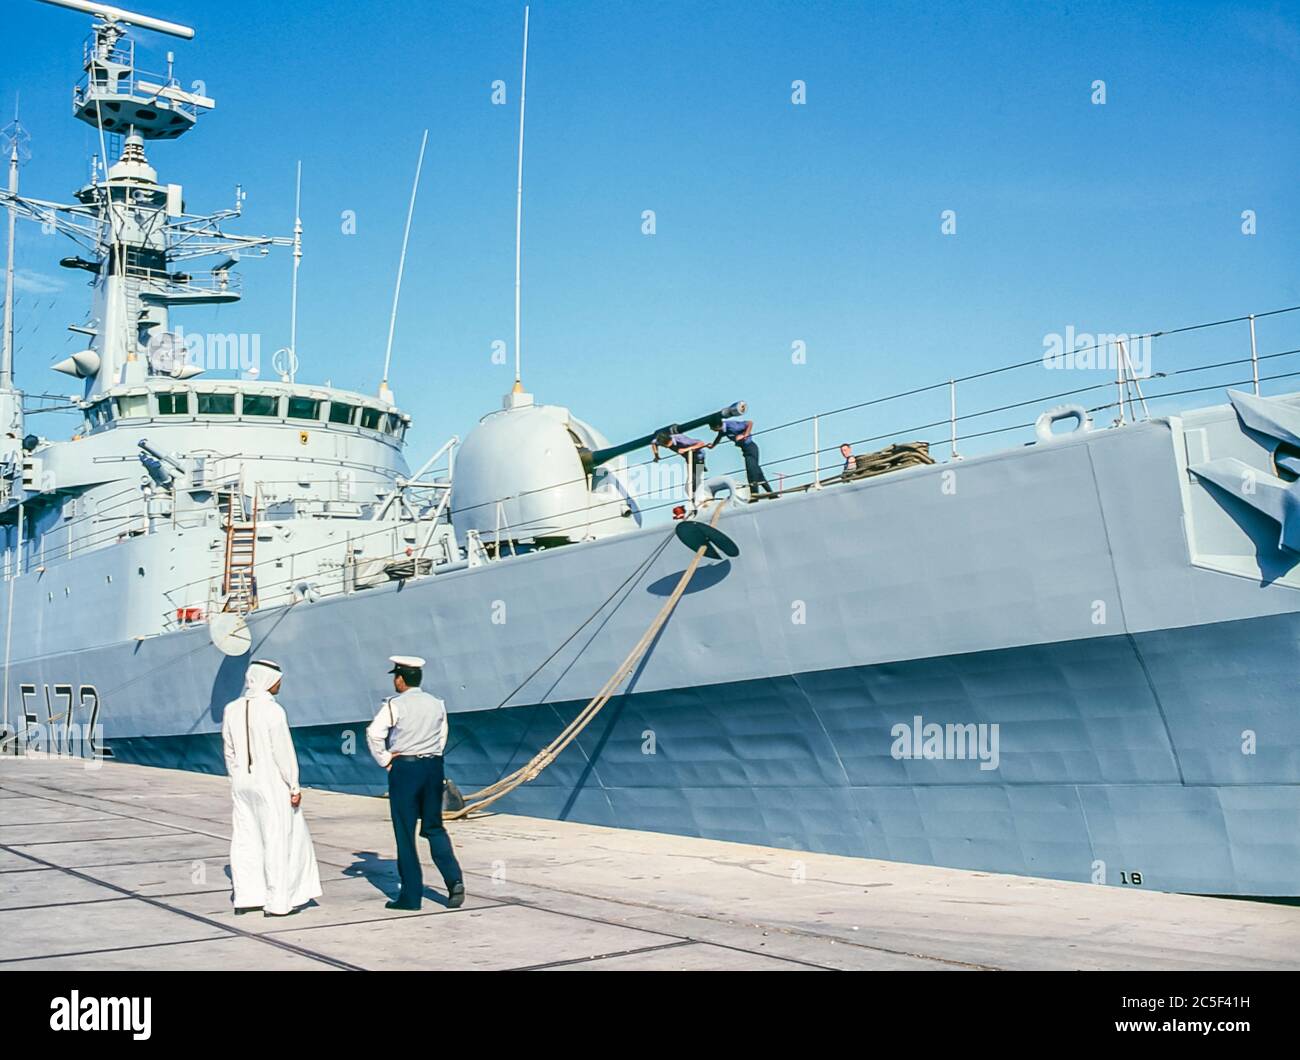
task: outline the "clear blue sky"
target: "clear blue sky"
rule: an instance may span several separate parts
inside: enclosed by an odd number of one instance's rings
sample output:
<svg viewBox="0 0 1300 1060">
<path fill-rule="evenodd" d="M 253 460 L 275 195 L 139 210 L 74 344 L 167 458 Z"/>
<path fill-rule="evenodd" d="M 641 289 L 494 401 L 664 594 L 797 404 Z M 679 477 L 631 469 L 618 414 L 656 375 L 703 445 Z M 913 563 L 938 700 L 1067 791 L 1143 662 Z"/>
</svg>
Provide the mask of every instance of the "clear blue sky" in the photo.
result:
<svg viewBox="0 0 1300 1060">
<path fill-rule="evenodd" d="M 1300 6 L 1277 2 L 877 3 L 672 0 L 650 3 L 541 0 L 532 4 L 524 220 L 524 381 L 541 401 L 567 405 L 616 439 L 744 397 L 761 425 L 1041 354 L 1045 333 L 1160 329 L 1297 304 Z M 195 25 L 194 43 L 138 34 L 152 70 L 174 49 L 182 82 L 202 79 L 219 106 L 184 140 L 149 149 L 163 180 L 184 183 L 189 209 L 227 206 L 237 181 L 249 192 L 241 230 L 290 232 L 294 161 L 303 163 L 306 255 L 301 273 L 300 377 L 374 393 L 378 384 L 405 207 L 422 129 L 431 130 L 398 326 L 392 386 L 416 421 L 411 459 L 470 427 L 511 385 L 511 367 L 490 364 L 491 342 L 511 339 L 517 89 L 522 3 L 138 0 L 143 12 Z M 85 177 L 95 135 L 69 115 L 88 17 L 24 0 L 3 0 L 7 48 L 0 89 L 6 111 L 18 90 L 35 152 L 22 177 L 27 193 L 64 200 Z M 71 249 L 22 225 L 19 381 L 31 391 L 67 392 L 69 381 L 46 370 L 78 345 L 63 326 L 84 316 L 84 288 L 54 263 Z M 265 354 L 288 340 L 289 257 L 282 253 L 243 266 L 247 296 L 242 305 L 174 314 L 189 331 L 260 331 Z M 858 438 L 892 426 L 874 412 L 842 430 Z M 1029 382 L 1021 395 L 1085 384 L 1059 375 Z M 1300 344 L 1279 322 L 1260 345 Z M 509 106 L 491 105 L 493 80 L 508 83 Z M 957 234 L 940 234 L 941 211 L 956 210 Z M 791 105 L 793 80 L 807 82 L 807 105 Z M 656 211 L 657 235 L 641 234 L 642 210 Z M 1245 209 L 1257 212 L 1258 235 L 1240 233 Z M 341 234 L 342 211 L 356 211 L 358 234 Z M 793 341 L 807 343 L 807 365 L 791 364 Z M 1106 105 L 1090 102 L 1095 79 L 1106 81 Z M 1244 326 L 1223 353 L 1245 353 Z M 996 386 L 968 400 L 996 401 Z M 946 413 L 946 395 L 925 408 Z"/>
</svg>

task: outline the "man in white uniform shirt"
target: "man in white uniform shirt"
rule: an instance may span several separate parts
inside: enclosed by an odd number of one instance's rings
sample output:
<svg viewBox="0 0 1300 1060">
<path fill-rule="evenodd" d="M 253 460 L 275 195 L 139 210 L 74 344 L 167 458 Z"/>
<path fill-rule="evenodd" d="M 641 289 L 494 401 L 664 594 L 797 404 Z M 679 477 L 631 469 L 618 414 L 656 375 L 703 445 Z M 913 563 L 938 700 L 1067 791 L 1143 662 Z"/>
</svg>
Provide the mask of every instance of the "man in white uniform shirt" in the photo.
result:
<svg viewBox="0 0 1300 1060">
<path fill-rule="evenodd" d="M 367 730 L 367 745 L 378 764 L 389 771 L 389 805 L 396 839 L 401 890 L 397 898 L 386 903 L 386 908 L 416 910 L 421 907 L 423 883 L 416 833 L 417 819 L 421 825 L 419 834 L 429 839 L 432 858 L 443 878 L 450 908 L 462 906 L 465 896 L 463 877 L 442 819 L 445 750 L 448 726 L 444 701 L 421 690 L 423 658 L 396 655 L 390 659 L 396 695 L 385 701 Z"/>
</svg>

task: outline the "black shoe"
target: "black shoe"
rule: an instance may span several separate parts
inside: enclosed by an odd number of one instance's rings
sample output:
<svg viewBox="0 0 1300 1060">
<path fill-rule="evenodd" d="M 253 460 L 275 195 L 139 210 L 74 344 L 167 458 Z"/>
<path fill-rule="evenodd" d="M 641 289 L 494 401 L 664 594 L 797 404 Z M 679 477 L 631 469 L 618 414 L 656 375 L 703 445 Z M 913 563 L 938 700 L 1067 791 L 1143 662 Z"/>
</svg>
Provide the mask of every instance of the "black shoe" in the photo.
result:
<svg viewBox="0 0 1300 1060">
<path fill-rule="evenodd" d="M 399 900 L 391 900 L 385 903 L 385 908 L 389 909 L 413 911 L 417 911 L 421 908 L 420 904 L 412 904 L 407 902 L 403 902 Z"/>
<path fill-rule="evenodd" d="M 466 894 L 463 882 L 459 882 L 449 887 L 447 907 L 453 909 L 461 907 L 464 903 Z"/>
<path fill-rule="evenodd" d="M 268 911 L 264 911 L 264 917 L 286 917 L 295 915 L 300 912 L 303 907 L 296 907 L 285 913 L 273 913 Z"/>
<path fill-rule="evenodd" d="M 234 910 L 234 915 L 239 916 L 253 912 L 260 911 L 264 908 L 259 906 L 257 907 L 236 907 Z"/>
</svg>

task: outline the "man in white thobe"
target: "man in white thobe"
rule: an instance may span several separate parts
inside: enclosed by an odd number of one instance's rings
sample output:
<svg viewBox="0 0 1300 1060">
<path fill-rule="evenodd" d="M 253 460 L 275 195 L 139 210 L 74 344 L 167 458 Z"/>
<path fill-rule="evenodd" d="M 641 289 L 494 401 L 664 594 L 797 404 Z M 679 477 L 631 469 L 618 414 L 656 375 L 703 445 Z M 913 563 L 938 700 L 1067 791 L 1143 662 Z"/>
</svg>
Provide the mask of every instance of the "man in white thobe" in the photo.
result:
<svg viewBox="0 0 1300 1060">
<path fill-rule="evenodd" d="M 312 842 L 301 809 L 298 764 L 284 710 L 273 697 L 279 690 L 283 676 L 277 663 L 255 660 L 246 672 L 244 696 L 226 705 L 222 725 L 225 762 L 232 784 L 233 808 L 232 816 L 231 873 L 234 889 L 233 902 L 236 915 L 261 908 L 267 916 L 290 915 L 322 893 Z"/>
</svg>

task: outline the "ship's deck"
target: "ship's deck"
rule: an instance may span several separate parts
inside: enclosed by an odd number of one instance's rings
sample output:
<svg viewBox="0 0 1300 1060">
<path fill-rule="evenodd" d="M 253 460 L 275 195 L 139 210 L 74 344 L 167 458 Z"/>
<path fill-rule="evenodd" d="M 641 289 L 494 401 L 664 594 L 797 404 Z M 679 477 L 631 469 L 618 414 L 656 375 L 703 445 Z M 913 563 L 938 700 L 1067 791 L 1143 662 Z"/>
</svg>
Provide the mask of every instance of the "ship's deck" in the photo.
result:
<svg viewBox="0 0 1300 1060">
<path fill-rule="evenodd" d="M 1300 910 L 1293 906 L 1174 895 L 848 858 L 500 815 L 449 825 L 467 876 L 468 901 L 455 913 L 429 898 L 420 914 L 386 911 L 382 902 L 396 887 L 394 845 L 384 801 L 312 790 L 304 798 L 326 892 L 318 905 L 287 919 L 231 915 L 228 878 L 229 794 L 224 778 L 107 762 L 92 770 L 76 759 L 0 758 L 0 969 L 753 969 L 1294 969 L 1300 949 Z"/>
</svg>

